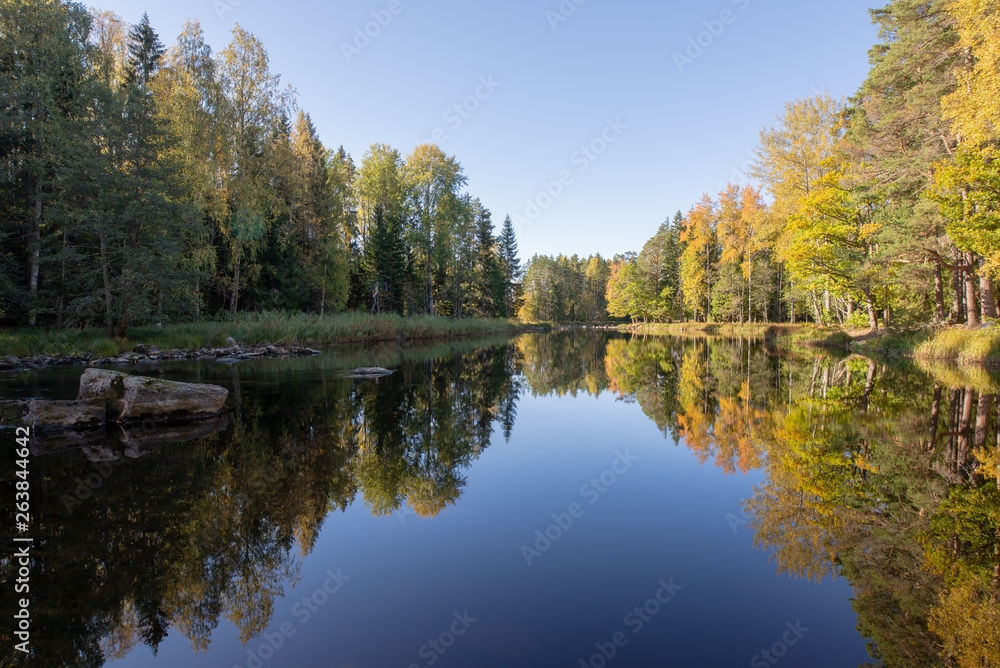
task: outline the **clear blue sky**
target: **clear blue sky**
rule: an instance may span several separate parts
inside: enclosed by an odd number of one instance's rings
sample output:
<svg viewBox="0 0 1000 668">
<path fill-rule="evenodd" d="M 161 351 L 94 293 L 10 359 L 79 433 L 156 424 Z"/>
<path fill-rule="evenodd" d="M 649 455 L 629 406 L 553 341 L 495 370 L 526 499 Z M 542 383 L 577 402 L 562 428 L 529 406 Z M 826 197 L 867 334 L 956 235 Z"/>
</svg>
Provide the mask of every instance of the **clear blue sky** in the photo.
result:
<svg viewBox="0 0 1000 668">
<path fill-rule="evenodd" d="M 342 2 L 250 0 L 173 0 L 169 3 L 105 0 L 94 4 L 135 23 L 145 9 L 164 43 L 172 45 L 186 18 L 199 19 L 215 52 L 224 49 L 236 22 L 261 38 L 270 53 L 272 70 L 299 92 L 299 105 L 311 114 L 326 146 L 343 145 L 359 164 L 367 147 L 374 142 L 390 143 L 405 155 L 440 129 L 438 144 L 463 164 L 471 193 L 481 198 L 499 224 L 509 212 L 517 221 L 522 260 L 536 253 L 605 254 L 639 250 L 665 218 L 694 204 L 703 192 L 716 193 L 730 180 L 738 180 L 763 127 L 772 124 L 786 102 L 825 90 L 837 97 L 853 95 L 868 72 L 867 53 L 878 37 L 869 17 L 867 0 L 817 3 L 788 0 L 714 0 L 710 2 L 611 0 L 516 0 L 480 3 L 457 0 L 373 0 Z M 347 55 L 343 50 L 369 22 L 370 41 Z M 697 56 L 679 63 L 676 54 Z M 701 52 L 687 47 L 701 39 Z M 559 195 L 549 198 L 542 184 Z M 579 150 L 594 143 L 589 155 Z"/>
</svg>

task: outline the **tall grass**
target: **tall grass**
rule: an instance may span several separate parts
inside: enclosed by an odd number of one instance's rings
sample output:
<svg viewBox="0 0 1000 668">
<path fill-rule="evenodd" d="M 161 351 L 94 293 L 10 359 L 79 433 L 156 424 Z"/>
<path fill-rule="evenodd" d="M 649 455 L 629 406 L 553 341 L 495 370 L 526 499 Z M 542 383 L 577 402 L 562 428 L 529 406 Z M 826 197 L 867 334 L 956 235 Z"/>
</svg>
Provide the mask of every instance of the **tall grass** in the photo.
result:
<svg viewBox="0 0 1000 668">
<path fill-rule="evenodd" d="M 960 363 L 979 363 L 1000 364 L 1000 328 L 994 327 L 974 329 L 954 328 L 940 330 L 931 337 L 914 346 L 913 357 L 925 359 L 954 360 Z"/>
<path fill-rule="evenodd" d="M 246 345 L 274 344 L 279 345 L 312 345 L 428 339 L 498 334 L 518 330 L 519 326 L 510 321 L 498 319 L 455 319 L 426 316 L 373 315 L 362 313 L 348 313 L 324 316 L 299 313 L 262 312 L 242 314 L 220 321 L 173 324 L 157 327 L 146 326 L 130 328 L 124 340 L 108 338 L 102 330 L 61 330 L 57 331 L 25 330 L 0 332 L 0 356 L 64 355 L 89 353 L 109 356 L 130 350 L 140 344 L 156 346 L 163 350 L 222 347 L 229 336 Z"/>
<path fill-rule="evenodd" d="M 869 339 L 856 341 L 851 347 L 856 352 L 870 356 L 895 357 L 923 360 L 931 360 L 957 362 L 961 364 L 1000 364 L 1000 328 L 994 327 L 970 329 L 959 326 L 935 329 L 928 328 L 906 332 L 883 332 Z"/>
</svg>

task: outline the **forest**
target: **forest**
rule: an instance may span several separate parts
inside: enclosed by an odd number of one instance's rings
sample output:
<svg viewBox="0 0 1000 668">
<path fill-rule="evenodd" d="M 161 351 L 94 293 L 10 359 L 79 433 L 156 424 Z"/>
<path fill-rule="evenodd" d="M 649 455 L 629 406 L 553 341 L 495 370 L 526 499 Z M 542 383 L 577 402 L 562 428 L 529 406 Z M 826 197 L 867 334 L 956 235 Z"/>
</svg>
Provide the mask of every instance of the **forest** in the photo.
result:
<svg viewBox="0 0 1000 668">
<path fill-rule="evenodd" d="M 308 113 L 298 107 L 295 90 L 270 69 L 268 54 L 260 39 L 236 25 L 229 46 L 216 54 L 206 42 L 199 23 L 190 20 L 172 46 L 166 47 L 146 16 L 131 27 L 115 14 L 64 1 L 11 0 L 0 5 L 0 68 L 4 101 L 0 125 L 0 327 L 104 328 L 110 337 L 124 337 L 130 326 L 217 318 L 244 311 L 331 313 L 345 311 L 451 316 L 513 317 L 520 265 L 514 228 L 508 217 L 497 233 L 491 212 L 466 190 L 468 180 L 459 161 L 433 144 L 417 145 L 408 156 L 385 144 L 373 143 L 357 165 L 345 149 L 323 144 Z"/>
<path fill-rule="evenodd" d="M 665 221 L 640 252 L 605 258 L 532 257 L 526 268 L 524 316 L 532 320 L 584 320 L 629 319 L 635 322 L 811 322 L 852 327 L 914 326 L 934 322 L 976 326 L 998 315 L 994 284 L 1000 267 L 1000 104 L 1000 7 L 981 0 L 897 0 L 871 13 L 881 39 L 869 52 L 870 73 L 854 96 L 844 101 L 822 93 L 786 104 L 775 125 L 763 129 L 746 182 L 731 184 L 716 195 L 706 194 L 686 212 Z"/>
<path fill-rule="evenodd" d="M 0 130 L 0 327 L 103 328 L 110 337 L 123 337 L 130 326 L 224 318 L 241 312 L 384 313 L 520 318 L 531 322 L 806 322 L 873 329 L 943 323 L 977 326 L 998 316 L 994 282 L 1000 271 L 1000 169 L 995 160 L 1000 134 L 1000 11 L 982 0 L 896 0 L 871 14 L 881 37 L 869 53 L 870 73 L 852 98 L 839 100 L 824 92 L 788 103 L 773 125 L 763 129 L 747 176 L 664 221 L 640 251 L 605 257 L 533 256 L 522 269 L 512 220 L 495 225 L 491 212 L 470 192 L 462 164 L 433 144 L 420 144 L 409 153 L 375 142 L 357 164 L 343 148 L 324 144 L 295 94 L 271 69 L 263 42 L 237 25 L 227 48 L 214 54 L 197 22 L 188 22 L 173 46 L 166 47 L 146 17 L 132 27 L 114 15 L 74 3 L 13 0 L 0 7 L 0 63 L 4 108 Z"/>
</svg>

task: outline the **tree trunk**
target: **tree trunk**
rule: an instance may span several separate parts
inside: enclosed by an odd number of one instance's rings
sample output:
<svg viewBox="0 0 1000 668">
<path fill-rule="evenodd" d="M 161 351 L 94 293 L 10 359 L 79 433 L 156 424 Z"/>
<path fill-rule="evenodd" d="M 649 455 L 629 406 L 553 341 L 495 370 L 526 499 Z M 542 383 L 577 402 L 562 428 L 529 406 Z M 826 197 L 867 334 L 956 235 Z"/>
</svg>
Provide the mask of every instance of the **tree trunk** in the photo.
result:
<svg viewBox="0 0 1000 668">
<path fill-rule="evenodd" d="M 964 473 L 967 469 L 967 466 L 970 455 L 971 433 L 971 424 L 973 405 L 973 398 L 974 388 L 968 387 L 963 390 L 963 400 L 961 416 L 958 429 L 959 433 L 959 438 L 954 471 L 964 480 Z"/>
<path fill-rule="evenodd" d="M 63 329 L 64 305 L 67 273 L 66 266 L 66 254 L 68 242 L 66 229 L 64 227 L 62 235 L 61 270 L 61 282 L 58 301 L 57 325 L 57 329 Z"/>
<path fill-rule="evenodd" d="M 37 300 L 39 288 L 41 232 L 42 220 L 42 180 L 39 176 L 36 182 L 35 193 L 35 203 L 29 236 L 30 265 L 29 270 L 29 291 L 32 302 L 29 318 L 29 325 L 33 327 L 37 324 Z"/>
<path fill-rule="evenodd" d="M 819 305 L 816 296 L 815 290 L 811 290 L 811 294 L 815 320 L 817 325 L 822 324 L 822 316 L 820 312 Z"/>
<path fill-rule="evenodd" d="M 870 403 L 870 396 L 873 389 L 876 375 L 876 365 L 874 361 L 869 360 L 865 386 L 860 404 L 860 408 L 866 415 L 869 411 Z"/>
<path fill-rule="evenodd" d="M 113 301 L 110 278 L 109 265 L 107 257 L 106 242 L 106 237 L 103 231 L 100 235 L 100 248 L 104 294 L 105 292 L 106 325 L 109 338 L 114 338 Z"/>
<path fill-rule="evenodd" d="M 979 309 L 977 305 L 977 279 L 974 266 L 975 257 L 973 253 L 966 253 L 966 260 L 970 267 L 968 271 L 964 272 L 965 276 L 965 294 L 967 318 L 967 325 L 970 327 L 976 327 L 980 326 Z"/>
<path fill-rule="evenodd" d="M 195 302 L 194 304 L 195 320 L 200 322 L 201 310 L 200 279 L 200 278 L 195 280 L 195 289 L 194 294 Z"/>
<path fill-rule="evenodd" d="M 864 293 L 866 298 L 866 303 L 869 320 L 869 331 L 874 332 L 878 330 L 878 316 L 873 295 L 870 289 L 866 289 Z"/>
<path fill-rule="evenodd" d="M 992 279 L 984 273 L 979 276 L 980 283 L 981 317 L 984 322 L 988 319 L 996 319 L 998 314 L 997 307 L 997 303 L 994 289 Z"/>
<path fill-rule="evenodd" d="M 940 265 L 935 263 L 934 267 L 935 289 L 935 322 L 940 323 L 944 322 L 946 318 L 944 303 L 944 293 L 942 269 Z"/>
<path fill-rule="evenodd" d="M 230 299 L 230 310 L 233 314 L 237 313 L 241 273 L 241 243 L 237 241 L 235 251 L 233 284 Z"/>
<path fill-rule="evenodd" d="M 962 323 L 964 319 L 963 315 L 964 311 L 963 306 L 963 294 L 961 277 L 962 273 L 960 270 L 952 270 L 951 286 L 952 288 L 952 304 L 950 317 L 950 321 L 954 324 Z"/>
<path fill-rule="evenodd" d="M 939 383 L 935 385 L 933 398 L 930 422 L 930 438 L 928 446 L 928 452 L 933 450 L 937 439 L 937 435 L 940 416 L 940 410 L 942 395 L 942 387 Z"/>
<path fill-rule="evenodd" d="M 320 315 L 321 317 L 325 315 L 325 302 L 327 286 L 328 259 L 324 259 L 323 281 L 322 285 L 321 294 L 321 300 Z"/>
<path fill-rule="evenodd" d="M 984 392 L 980 389 L 976 411 L 976 416 L 974 446 L 978 449 L 983 448 L 986 442 L 986 437 L 992 405 L 993 395 Z"/>
</svg>

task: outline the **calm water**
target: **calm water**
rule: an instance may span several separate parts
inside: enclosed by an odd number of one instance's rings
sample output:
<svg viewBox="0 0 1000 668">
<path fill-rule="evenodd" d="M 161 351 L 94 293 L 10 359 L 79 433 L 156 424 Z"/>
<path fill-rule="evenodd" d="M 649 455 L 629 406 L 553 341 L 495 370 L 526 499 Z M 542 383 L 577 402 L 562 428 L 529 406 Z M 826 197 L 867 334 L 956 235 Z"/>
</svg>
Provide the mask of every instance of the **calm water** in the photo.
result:
<svg viewBox="0 0 1000 668">
<path fill-rule="evenodd" d="M 942 666 L 941 647 L 967 659 L 996 636 L 1000 496 L 997 492 L 998 410 L 993 379 L 983 371 L 892 369 L 857 358 L 782 355 L 749 341 L 637 338 L 588 330 L 420 348 L 332 351 L 322 357 L 224 366 L 206 363 L 163 365 L 137 371 L 170 379 L 221 384 L 231 390 L 228 418 L 187 432 L 148 425 L 87 444 L 41 440 L 32 464 L 35 553 L 32 576 L 33 659 L 13 655 L 9 624 L 2 629 L 4 665 L 245 667 L 752 666 Z M 0 375 L 0 397 L 74 398 L 81 369 Z M 396 374 L 376 381 L 347 378 L 344 370 L 371 363 L 391 367 Z M 11 564 L 5 555 L 0 617 L 12 618 Z M 5 446 L 4 489 L 13 496 L 13 462 Z M 14 522 L 5 502 L 4 528 Z"/>
</svg>

